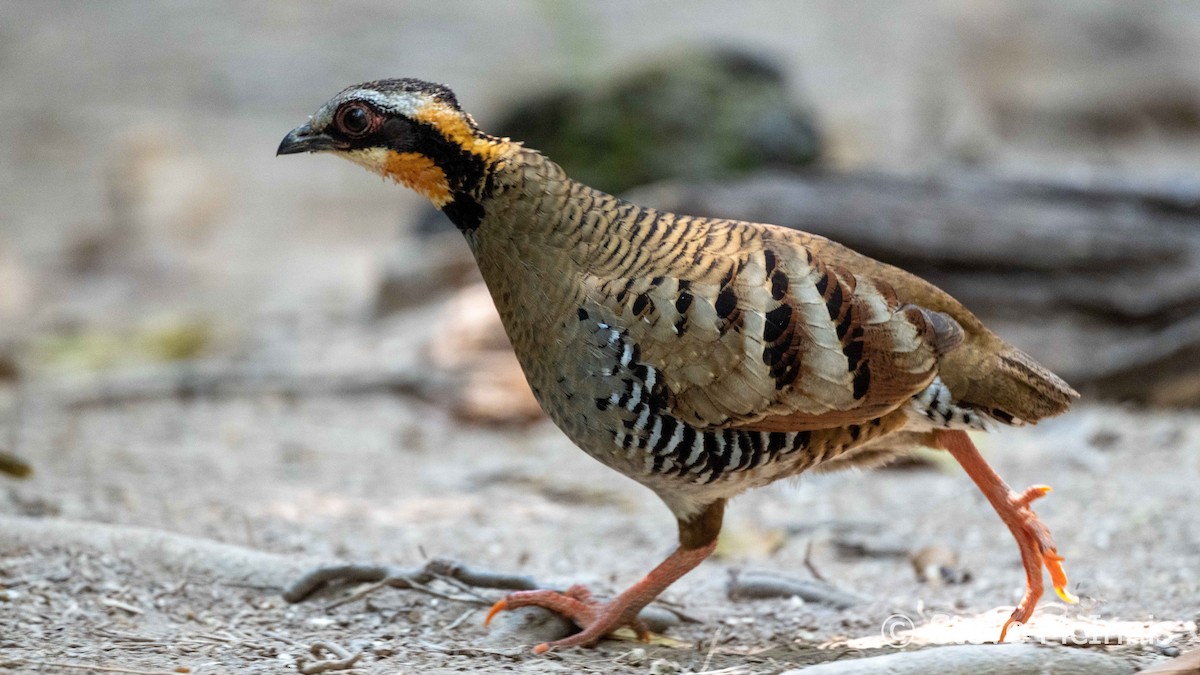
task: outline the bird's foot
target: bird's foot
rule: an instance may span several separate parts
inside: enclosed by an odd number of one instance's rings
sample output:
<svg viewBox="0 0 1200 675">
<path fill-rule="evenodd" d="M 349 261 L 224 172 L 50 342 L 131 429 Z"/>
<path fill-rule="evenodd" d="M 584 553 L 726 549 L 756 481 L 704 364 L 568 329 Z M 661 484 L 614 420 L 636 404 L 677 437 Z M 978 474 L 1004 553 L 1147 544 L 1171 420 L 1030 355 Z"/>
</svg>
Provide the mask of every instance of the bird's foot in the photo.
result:
<svg viewBox="0 0 1200 675">
<path fill-rule="evenodd" d="M 1042 566 L 1049 572 L 1054 590 L 1060 599 L 1068 603 L 1074 603 L 1078 600 L 1066 590 L 1068 580 L 1062 565 L 1063 557 L 1057 553 L 1056 547 L 1048 527 L 1043 523 L 1030 506 L 1033 501 L 1044 496 L 1052 490 L 1047 485 L 1035 485 L 1020 493 L 1009 491 L 1006 509 L 998 506 L 1001 517 L 1009 526 L 1018 543 L 1027 577 L 1027 586 L 1024 596 L 1002 628 L 999 643 L 1004 641 L 1009 627 L 1013 624 L 1023 624 L 1030 618 L 1043 592 Z"/>
<path fill-rule="evenodd" d="M 638 613 L 647 602 L 639 602 L 627 593 L 611 601 L 602 603 L 594 599 L 588 589 L 581 585 L 575 585 L 562 592 L 546 590 L 521 591 L 512 593 L 494 604 L 485 620 L 485 626 L 501 611 L 533 606 L 546 608 L 569 619 L 582 628 L 580 632 L 559 640 L 537 645 L 533 650 L 535 654 L 542 654 L 554 648 L 578 646 L 594 646 L 600 639 L 622 627 L 628 626 L 644 641 L 649 641 L 650 633 L 643 622 L 637 618 Z"/>
<path fill-rule="evenodd" d="M 581 632 L 553 642 L 538 644 L 533 651 L 540 655 L 552 649 L 577 646 L 592 646 L 617 629 L 628 626 L 643 640 L 649 640 L 650 634 L 644 623 L 638 619 L 638 614 L 668 587 L 702 562 L 715 549 L 725 502 L 718 500 L 693 517 L 679 520 L 680 546 L 648 574 L 612 600 L 603 603 L 596 601 L 585 587 L 576 584 L 564 592 L 546 590 L 520 591 L 510 594 L 495 604 L 485 619 L 485 626 L 500 611 L 529 606 L 543 607 L 567 617 L 582 628 Z"/>
<path fill-rule="evenodd" d="M 1063 557 L 1059 555 L 1049 529 L 1032 510 L 1031 503 L 1051 491 L 1046 485 L 1033 486 L 1019 493 L 1012 491 L 986 462 L 966 433 L 959 430 L 944 430 L 937 433 L 938 444 L 950 452 L 976 484 L 1008 527 L 1018 544 L 1027 578 L 1027 584 L 1024 596 L 1002 628 L 998 642 L 1003 642 L 1010 626 L 1015 623 L 1025 623 L 1032 615 L 1037 604 L 1043 593 L 1043 566 L 1049 571 L 1054 589 L 1063 602 L 1073 603 L 1078 600 L 1065 589 L 1068 581 L 1062 565 Z"/>
</svg>

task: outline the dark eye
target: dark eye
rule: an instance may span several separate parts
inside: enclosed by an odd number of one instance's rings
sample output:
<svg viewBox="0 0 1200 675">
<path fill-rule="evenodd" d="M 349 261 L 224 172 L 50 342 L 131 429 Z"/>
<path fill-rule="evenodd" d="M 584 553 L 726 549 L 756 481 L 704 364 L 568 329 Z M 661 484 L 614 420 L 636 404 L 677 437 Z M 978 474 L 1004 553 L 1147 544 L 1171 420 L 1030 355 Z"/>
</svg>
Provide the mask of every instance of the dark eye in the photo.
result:
<svg viewBox="0 0 1200 675">
<path fill-rule="evenodd" d="M 348 104 L 339 110 L 336 119 L 337 125 L 341 131 L 353 137 L 358 137 L 364 135 L 370 131 L 373 125 L 374 119 L 373 113 L 364 104 Z"/>
</svg>

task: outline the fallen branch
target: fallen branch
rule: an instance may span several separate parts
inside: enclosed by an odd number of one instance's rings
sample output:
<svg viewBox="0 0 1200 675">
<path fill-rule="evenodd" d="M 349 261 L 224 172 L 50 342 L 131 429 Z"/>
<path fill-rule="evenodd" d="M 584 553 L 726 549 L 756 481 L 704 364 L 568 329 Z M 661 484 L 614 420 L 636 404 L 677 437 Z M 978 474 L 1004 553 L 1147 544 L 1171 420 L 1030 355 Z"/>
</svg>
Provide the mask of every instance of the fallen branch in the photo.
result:
<svg viewBox="0 0 1200 675">
<path fill-rule="evenodd" d="M 311 569 L 284 591 L 283 598 L 290 603 L 302 602 L 327 585 L 364 583 L 372 585 L 328 605 L 327 610 L 362 599 L 384 587 L 414 590 L 448 600 L 490 606 L 495 600 L 480 596 L 464 597 L 447 594 L 430 587 L 430 582 L 441 581 L 466 591 L 462 586 L 515 591 L 545 588 L 528 576 L 483 570 L 452 560 L 439 558 L 431 560 L 421 568 L 405 569 L 384 565 L 362 564 L 345 564 L 322 566 Z M 683 620 L 695 622 L 693 618 L 664 606 L 651 605 L 644 608 L 638 616 L 652 632 L 661 632 Z"/>
<path fill-rule="evenodd" d="M 809 539 L 806 545 L 803 563 L 805 567 L 814 578 L 821 582 L 828 583 L 827 579 L 823 575 L 816 566 L 812 559 L 814 548 L 814 539 Z"/>
<path fill-rule="evenodd" d="M 526 576 L 491 572 L 473 568 L 461 563 L 445 559 L 433 559 L 422 567 L 408 570 L 382 565 L 349 564 L 317 567 L 305 574 L 283 592 L 284 599 L 292 603 L 301 602 L 326 585 L 333 583 L 372 583 L 395 588 L 406 588 L 429 591 L 425 585 L 436 580 L 454 580 L 473 587 L 509 590 L 531 590 L 539 587 L 532 579 Z M 448 599 L 462 599 L 439 594 Z"/>
<path fill-rule="evenodd" d="M 804 580 L 760 573 L 741 573 L 736 570 L 730 570 L 726 588 L 727 596 L 732 600 L 800 597 L 806 601 L 842 609 L 861 603 L 862 599 L 855 595 L 839 589 L 827 583 L 814 580 Z"/>
<path fill-rule="evenodd" d="M 531 590 L 539 588 L 538 584 L 528 576 L 485 571 L 476 569 L 459 562 L 443 558 L 435 558 L 426 565 L 426 569 L 435 575 L 453 579 L 474 587 L 510 590 Z"/>
</svg>

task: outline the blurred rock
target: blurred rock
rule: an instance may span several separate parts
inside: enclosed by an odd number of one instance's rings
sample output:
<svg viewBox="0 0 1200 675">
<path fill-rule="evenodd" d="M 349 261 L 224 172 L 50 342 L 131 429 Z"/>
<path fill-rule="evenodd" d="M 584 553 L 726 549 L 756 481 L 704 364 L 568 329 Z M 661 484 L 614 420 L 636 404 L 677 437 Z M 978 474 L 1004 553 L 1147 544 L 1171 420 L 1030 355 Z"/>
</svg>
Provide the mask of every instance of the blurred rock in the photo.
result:
<svg viewBox="0 0 1200 675">
<path fill-rule="evenodd" d="M 439 337 L 429 345 L 430 364 L 452 376 L 453 386 L 448 394 L 450 409 L 459 418 L 468 422 L 487 425 L 526 424 L 542 419 L 544 414 L 533 395 L 516 359 L 490 295 L 484 285 L 480 283 L 464 289 L 447 303 L 434 334 Z"/>
<path fill-rule="evenodd" d="M 17 351 L 16 346 L 6 341 L 0 336 L 0 384 L 8 384 L 18 381 L 21 377 L 21 369 L 18 362 Z"/>
<path fill-rule="evenodd" d="M 513 610 L 501 612 L 495 616 L 483 644 L 496 647 L 531 646 L 564 638 L 578 631 L 577 627 L 568 619 L 548 610 L 538 607 L 524 607 Z"/>
<path fill-rule="evenodd" d="M 714 559 L 732 561 L 757 561 L 773 557 L 787 542 L 787 532 L 781 529 L 764 527 L 755 521 L 739 518 L 730 521 L 720 534 L 717 546 L 713 554 Z"/>
<path fill-rule="evenodd" d="M 965 583 L 971 579 L 970 572 L 959 567 L 959 557 L 956 551 L 946 546 L 935 545 L 924 547 L 912 553 L 909 558 L 917 577 L 921 581 L 932 585 L 953 584 Z"/>
<path fill-rule="evenodd" d="M 497 134 L 508 136 L 544 153 L 562 165 L 572 177 L 601 190 L 617 193 L 635 186 L 672 177 L 691 179 L 710 178 L 763 167 L 800 167 L 812 164 L 820 154 L 820 142 L 814 118 L 804 105 L 796 103 L 778 66 L 765 58 L 736 49 L 696 48 L 671 55 L 622 75 L 603 85 L 586 82 L 557 89 L 517 104 L 488 128 Z"/>
<path fill-rule="evenodd" d="M 24 460 L 10 453 L 0 450 L 0 473 L 6 474 L 18 478 L 26 478 L 32 475 L 32 467 Z"/>
</svg>

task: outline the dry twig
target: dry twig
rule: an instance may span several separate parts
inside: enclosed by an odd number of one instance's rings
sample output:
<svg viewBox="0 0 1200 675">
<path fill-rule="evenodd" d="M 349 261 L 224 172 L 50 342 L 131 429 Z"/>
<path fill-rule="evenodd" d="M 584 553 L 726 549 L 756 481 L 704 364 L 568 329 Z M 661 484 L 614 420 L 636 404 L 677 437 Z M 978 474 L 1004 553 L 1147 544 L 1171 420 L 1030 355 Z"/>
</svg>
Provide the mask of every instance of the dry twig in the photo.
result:
<svg viewBox="0 0 1200 675">
<path fill-rule="evenodd" d="M 316 660 L 309 662 L 302 654 L 296 658 L 298 671 L 304 675 L 315 675 L 320 673 L 352 669 L 363 655 L 361 651 L 352 654 L 336 643 L 319 641 L 312 644 L 309 651 Z M 333 658 L 327 658 L 328 654 Z"/>
<path fill-rule="evenodd" d="M 464 612 L 456 619 L 444 628 L 442 632 L 451 632 L 463 623 L 468 618 L 474 614 L 477 610 L 473 609 L 469 609 Z"/>
<path fill-rule="evenodd" d="M 700 670 L 701 671 L 708 671 L 710 664 L 721 634 L 722 627 L 718 625 L 711 641 L 710 646 Z"/>
<path fill-rule="evenodd" d="M 140 615 L 144 613 L 142 609 L 127 603 L 111 598 L 101 598 L 99 601 L 101 605 L 121 610 L 133 615 Z"/>
<path fill-rule="evenodd" d="M 819 581 L 827 583 L 827 579 L 823 576 L 813 562 L 812 557 L 814 546 L 814 539 L 809 539 L 806 546 L 803 564 L 813 577 Z"/>
<path fill-rule="evenodd" d="M 736 570 L 730 570 L 727 586 L 727 595 L 731 600 L 746 599 L 785 598 L 795 596 L 809 602 L 827 605 L 840 609 L 845 609 L 861 602 L 861 598 L 823 582 L 812 580 L 804 580 L 760 573 L 743 574 Z"/>
</svg>

